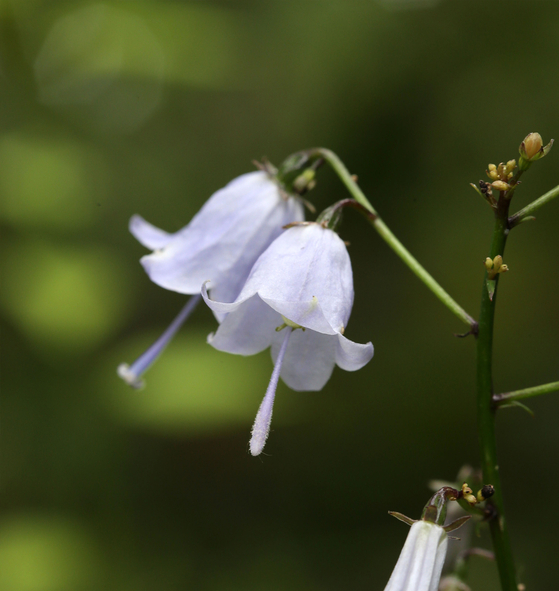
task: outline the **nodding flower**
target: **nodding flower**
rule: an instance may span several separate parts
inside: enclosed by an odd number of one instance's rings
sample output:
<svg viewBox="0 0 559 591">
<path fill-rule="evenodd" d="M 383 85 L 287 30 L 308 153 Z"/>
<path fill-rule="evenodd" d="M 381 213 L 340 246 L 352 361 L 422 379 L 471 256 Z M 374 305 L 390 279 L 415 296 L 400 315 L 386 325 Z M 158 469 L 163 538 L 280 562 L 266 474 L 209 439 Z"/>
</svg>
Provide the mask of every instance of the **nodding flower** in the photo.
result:
<svg viewBox="0 0 559 591">
<path fill-rule="evenodd" d="M 206 281 L 211 281 L 211 295 L 222 301 L 232 303 L 240 292 L 256 260 L 283 231 L 283 225 L 304 220 L 304 210 L 299 200 L 289 196 L 276 180 L 272 173 L 262 170 L 240 176 L 212 195 L 187 226 L 172 234 L 155 227 L 136 214 L 131 218 L 129 228 L 138 241 L 154 251 L 140 260 L 150 279 L 161 287 L 181 293 L 193 295 L 162 336 L 130 366 L 121 363 L 117 373 L 130 385 L 137 388 L 142 386 L 141 375 L 150 367 L 194 309 L 199 301 L 201 286 Z"/>
<path fill-rule="evenodd" d="M 448 536 L 443 527 L 429 521 L 419 520 L 411 526 L 405 543 L 389 581 L 384 591 L 438 591 L 439 583 L 448 545 Z"/>
<path fill-rule="evenodd" d="M 352 268 L 346 246 L 336 233 L 319 223 L 293 224 L 272 243 L 256 262 L 241 292 L 232 304 L 211 299 L 205 283 L 202 292 L 205 302 L 214 312 L 225 316 L 217 331 L 208 337 L 208 341 L 215 349 L 241 355 L 253 355 L 271 346 L 272 359 L 275 365 L 267 391 L 254 423 L 250 445 L 251 455 L 259 455 L 263 450 L 269 431 L 277 383 L 280 377 L 291 388 L 298 391 L 320 391 L 330 378 L 335 364 L 347 371 L 358 370 L 370 361 L 374 352 L 372 343 L 358 344 L 347 339 L 344 334 L 351 312 L 354 297 Z"/>
</svg>

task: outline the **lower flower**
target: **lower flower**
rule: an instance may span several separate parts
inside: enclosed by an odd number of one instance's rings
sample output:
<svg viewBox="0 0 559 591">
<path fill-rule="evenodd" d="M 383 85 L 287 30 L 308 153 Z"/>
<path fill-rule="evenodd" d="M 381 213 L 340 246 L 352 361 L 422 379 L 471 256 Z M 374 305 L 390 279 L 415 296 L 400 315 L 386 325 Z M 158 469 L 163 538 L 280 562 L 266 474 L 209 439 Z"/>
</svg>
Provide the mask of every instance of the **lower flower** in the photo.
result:
<svg viewBox="0 0 559 591">
<path fill-rule="evenodd" d="M 442 526 L 427 521 L 419 520 L 412 525 L 397 563 L 384 591 L 437 591 L 448 546 L 448 536 Z"/>
<path fill-rule="evenodd" d="M 256 262 L 243 289 L 235 301 L 231 303 L 219 302 L 209 298 L 206 283 L 202 290 L 202 296 L 214 313 L 223 315 L 224 319 L 215 334 L 209 336 L 208 341 L 215 349 L 241 355 L 252 355 L 270 347 L 275 366 L 270 383 L 253 427 L 250 451 L 254 456 L 262 452 L 269 431 L 276 388 L 280 376 L 290 388 L 299 391 L 316 391 L 323 388 L 336 365 L 347 371 L 355 371 L 367 364 L 373 356 L 372 343 L 360 344 L 350 341 L 344 335 L 353 302 L 353 279 L 351 265 L 345 244 L 335 232 L 313 222 L 289 228 L 272 243 Z"/>
</svg>

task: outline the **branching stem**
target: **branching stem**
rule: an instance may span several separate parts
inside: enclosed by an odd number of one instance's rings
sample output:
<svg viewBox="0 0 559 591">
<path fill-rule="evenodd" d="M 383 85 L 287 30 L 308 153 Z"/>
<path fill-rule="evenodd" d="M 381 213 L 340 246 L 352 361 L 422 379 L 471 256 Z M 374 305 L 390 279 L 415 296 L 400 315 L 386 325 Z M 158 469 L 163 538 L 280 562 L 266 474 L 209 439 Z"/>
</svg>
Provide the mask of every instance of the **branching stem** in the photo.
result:
<svg viewBox="0 0 559 591">
<path fill-rule="evenodd" d="M 559 381 L 511 392 L 500 394 L 495 394 L 493 397 L 493 402 L 496 407 L 515 401 L 534 397 L 543 394 L 559 391 Z"/>
<path fill-rule="evenodd" d="M 526 218 L 532 215 L 534 212 L 553 199 L 559 196 L 559 185 L 558 185 L 537 199 L 509 218 L 509 227 L 512 228 L 521 223 Z"/>
</svg>

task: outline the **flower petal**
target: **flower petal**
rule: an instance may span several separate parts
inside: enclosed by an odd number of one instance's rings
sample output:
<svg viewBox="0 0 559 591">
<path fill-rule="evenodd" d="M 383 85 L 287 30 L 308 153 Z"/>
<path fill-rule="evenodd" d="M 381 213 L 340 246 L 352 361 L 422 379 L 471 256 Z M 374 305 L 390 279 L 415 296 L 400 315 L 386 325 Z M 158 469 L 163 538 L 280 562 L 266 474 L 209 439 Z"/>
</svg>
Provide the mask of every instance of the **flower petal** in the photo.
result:
<svg viewBox="0 0 559 591">
<path fill-rule="evenodd" d="M 259 297 L 256 295 L 241 304 L 229 304 L 237 308 L 234 313 L 230 313 L 224 318 L 216 332 L 208 336 L 208 343 L 219 350 L 242 355 L 250 355 L 255 354 L 269 347 L 277 333 L 274 329 L 282 324 L 281 316 L 262 301 Z M 203 297 L 208 304 L 207 294 L 204 285 Z M 215 310 L 221 313 L 221 309 Z"/>
<path fill-rule="evenodd" d="M 292 389 L 296 391 L 320 391 L 330 378 L 335 365 L 336 337 L 319 333 L 314 331 L 297 329 L 293 331 L 286 352 L 280 376 L 285 383 Z M 283 337 L 283 330 L 274 336 L 271 353 L 275 364 Z"/>
<path fill-rule="evenodd" d="M 285 224 L 303 219 L 302 205 L 293 199 L 283 200 L 277 186 L 264 172 L 259 171 L 241 176 L 213 195 L 193 219 L 189 225 L 177 233 L 165 248 L 141 259 L 142 264 L 152 281 L 165 288 L 184 293 L 197 293 L 204 281 L 211 280 L 213 289 L 217 291 L 217 298 L 222 301 L 233 301 L 242 287 L 256 259 L 281 232 Z"/>
<path fill-rule="evenodd" d="M 346 371 L 355 371 L 360 369 L 370 361 L 374 354 L 374 348 L 371 342 L 364 344 L 356 343 L 346 338 L 342 335 L 337 335 L 337 344 L 335 356 L 335 361 L 338 366 Z"/>
<path fill-rule="evenodd" d="M 437 591 L 448 543 L 448 538 L 443 528 L 430 522 L 422 521 L 416 521 L 411 527 L 407 538 L 391 577 L 384 591 Z"/>
<path fill-rule="evenodd" d="M 345 245 L 336 233 L 317 224 L 311 224 L 306 226 L 297 226 L 289 228 L 274 241 L 256 262 L 238 299 L 242 299 L 256 292 L 290 320 L 307 327 L 332 335 L 347 325 L 353 301 L 353 281 L 351 263 Z M 320 322 L 314 326 L 313 320 L 323 316 L 330 328 L 328 329 Z M 320 307 L 321 314 L 314 308 L 317 300 Z M 301 307 L 293 308 L 295 301 Z M 309 317 L 309 321 L 305 320 L 305 316 Z"/>
<path fill-rule="evenodd" d="M 149 223 L 137 214 L 132 216 L 129 223 L 129 230 L 136 239 L 144 246 L 153 250 L 160 249 L 166 246 L 172 239 L 175 235 L 166 232 L 156 227 Z"/>
</svg>

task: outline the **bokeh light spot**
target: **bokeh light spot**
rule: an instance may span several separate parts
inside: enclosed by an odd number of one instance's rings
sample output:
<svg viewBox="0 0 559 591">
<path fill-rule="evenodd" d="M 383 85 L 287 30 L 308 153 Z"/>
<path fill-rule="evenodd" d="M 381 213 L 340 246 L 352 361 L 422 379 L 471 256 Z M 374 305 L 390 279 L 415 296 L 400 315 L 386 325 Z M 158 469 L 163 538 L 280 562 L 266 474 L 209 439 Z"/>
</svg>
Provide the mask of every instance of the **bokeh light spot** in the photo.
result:
<svg viewBox="0 0 559 591">
<path fill-rule="evenodd" d="M 31 341 L 48 356 L 57 351 L 67 354 L 78 354 L 94 348 L 122 325 L 128 293 L 128 285 L 115 253 L 103 248 L 77 248 L 67 249 L 44 242 L 38 241 L 14 247 L 7 252 L 2 305 Z"/>
<path fill-rule="evenodd" d="M 0 138 L 0 188 L 3 198 L 0 202 L 0 215 L 14 225 L 38 225 L 62 228 L 91 225 L 98 219 L 98 208 L 94 207 L 89 188 L 91 179 L 95 177 L 97 183 L 103 179 L 105 172 L 100 159 L 81 144 L 65 139 L 46 138 L 22 133 L 13 133 Z"/>
<path fill-rule="evenodd" d="M 165 58 L 158 41 L 143 18 L 127 10 L 99 3 L 83 7 L 63 16 L 55 23 L 47 37 L 35 62 L 35 73 L 40 99 L 44 104 L 76 114 L 84 123 L 101 130 L 113 132 L 130 132 L 139 127 L 153 112 L 159 104 L 161 97 Z"/>
<path fill-rule="evenodd" d="M 80 526 L 60 517 L 24 515 L 11 517 L 0 525 L 0 588 L 6 591 L 74 591 L 78 589 L 95 589 L 94 574 L 96 570 L 96 556 L 90 539 Z"/>
</svg>

